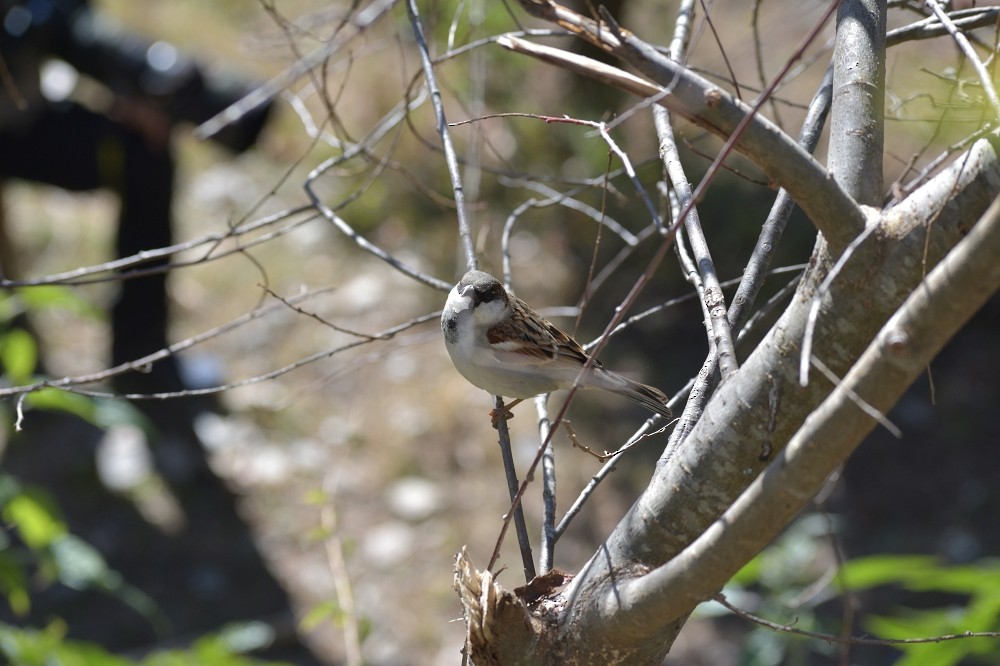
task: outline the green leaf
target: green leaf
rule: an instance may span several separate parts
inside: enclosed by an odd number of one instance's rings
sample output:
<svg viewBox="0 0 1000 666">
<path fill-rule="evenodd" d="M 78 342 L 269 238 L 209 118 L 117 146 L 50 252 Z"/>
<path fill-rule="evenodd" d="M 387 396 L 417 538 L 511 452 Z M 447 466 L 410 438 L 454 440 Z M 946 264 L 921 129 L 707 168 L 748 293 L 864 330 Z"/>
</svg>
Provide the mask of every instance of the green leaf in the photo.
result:
<svg viewBox="0 0 1000 666">
<path fill-rule="evenodd" d="M 104 316 L 102 309 L 97 307 L 84 298 L 76 291 L 65 286 L 53 285 L 46 285 L 42 286 L 18 288 L 17 294 L 28 310 L 53 309 L 62 310 L 96 320 L 101 320 Z"/>
<path fill-rule="evenodd" d="M 856 559 L 845 563 L 838 576 L 837 583 L 842 590 L 857 591 L 888 584 L 900 584 L 905 586 L 910 582 L 940 573 L 941 568 L 938 562 L 933 556 L 917 555 L 876 555 Z"/>
<path fill-rule="evenodd" d="M 981 595 L 987 593 L 1000 594 L 1000 562 L 993 560 L 985 560 L 978 564 L 946 567 L 942 566 L 934 568 L 927 576 L 913 579 L 908 586 L 911 590 L 918 591 L 937 590 L 962 594 Z"/>
<path fill-rule="evenodd" d="M 904 610 L 894 617 L 869 616 L 865 621 L 866 628 L 873 634 L 881 638 L 901 639 L 920 637 L 931 637 L 963 633 L 967 631 L 982 631 L 988 628 L 970 626 L 967 622 L 967 615 L 961 607 L 951 607 L 918 611 Z M 975 653 L 994 654 L 997 646 L 996 639 L 963 638 L 958 640 L 902 645 L 895 646 L 906 655 L 896 662 L 896 666 L 949 666 L 960 663 L 970 655 Z"/>
<path fill-rule="evenodd" d="M 14 328 L 0 336 L 0 365 L 12 385 L 24 384 L 29 382 L 37 366 L 38 355 L 36 342 L 31 334 L 21 328 Z"/>
<path fill-rule="evenodd" d="M 128 660 L 111 654 L 98 645 L 81 642 L 65 640 L 66 626 L 60 621 L 55 621 L 43 630 L 23 629 L 0 624 L 0 656 L 6 657 L 8 663 L 24 666 L 127 666 L 133 663 Z"/>
<path fill-rule="evenodd" d="M 311 608 L 307 614 L 299 622 L 300 630 L 306 633 L 311 632 L 324 623 L 328 621 L 339 623 L 343 613 L 339 605 L 334 600 L 329 600 L 317 604 Z"/>
<path fill-rule="evenodd" d="M 47 547 L 66 534 L 66 527 L 59 516 L 58 511 L 49 496 L 36 489 L 28 489 L 9 500 L 3 510 L 2 514 L 5 520 L 16 525 L 20 534 L 26 545 L 35 550 Z"/>
<path fill-rule="evenodd" d="M 28 394 L 25 400 L 26 404 L 34 408 L 66 412 L 77 416 L 91 423 L 96 425 L 96 413 L 93 400 L 85 396 L 53 388 L 44 388 Z"/>
<path fill-rule="evenodd" d="M 0 552 L 0 593 L 4 596 L 15 615 L 23 617 L 30 611 L 30 597 L 28 593 L 27 580 L 24 569 L 20 562 L 8 552 Z"/>
<path fill-rule="evenodd" d="M 101 429 L 106 430 L 114 426 L 123 425 L 132 425 L 147 430 L 151 427 L 146 417 L 128 400 L 117 398 L 97 398 L 92 401 L 94 409 L 92 423 Z"/>
<path fill-rule="evenodd" d="M 13 319 L 22 311 L 19 299 L 10 295 L 6 292 L 0 292 L 0 325 L 10 322 Z"/>
<path fill-rule="evenodd" d="M 138 662 L 111 654 L 99 645 L 79 641 L 65 640 L 66 626 L 62 621 L 55 621 L 43 630 L 24 629 L 0 623 L 0 661 L 21 666 L 256 666 L 289 666 L 283 662 L 264 662 L 236 654 L 227 647 L 227 639 L 222 635 L 209 634 L 198 639 L 190 649 L 173 650 L 156 652 Z"/>
<path fill-rule="evenodd" d="M 51 552 L 57 566 L 57 574 L 60 582 L 73 589 L 80 590 L 106 582 L 111 571 L 103 557 L 98 551 L 85 541 L 71 534 L 67 534 L 51 544 Z"/>
</svg>

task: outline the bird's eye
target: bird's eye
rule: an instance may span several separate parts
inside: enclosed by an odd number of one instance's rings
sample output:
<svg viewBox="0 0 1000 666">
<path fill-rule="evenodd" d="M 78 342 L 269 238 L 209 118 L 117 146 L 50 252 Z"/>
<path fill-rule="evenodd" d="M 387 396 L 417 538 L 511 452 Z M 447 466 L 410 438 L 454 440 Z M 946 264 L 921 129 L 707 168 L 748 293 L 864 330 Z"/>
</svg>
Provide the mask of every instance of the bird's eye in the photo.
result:
<svg viewBox="0 0 1000 666">
<path fill-rule="evenodd" d="M 488 289 L 480 294 L 480 302 L 487 303 L 498 299 L 502 293 L 502 285 L 498 284 L 494 284 Z"/>
</svg>

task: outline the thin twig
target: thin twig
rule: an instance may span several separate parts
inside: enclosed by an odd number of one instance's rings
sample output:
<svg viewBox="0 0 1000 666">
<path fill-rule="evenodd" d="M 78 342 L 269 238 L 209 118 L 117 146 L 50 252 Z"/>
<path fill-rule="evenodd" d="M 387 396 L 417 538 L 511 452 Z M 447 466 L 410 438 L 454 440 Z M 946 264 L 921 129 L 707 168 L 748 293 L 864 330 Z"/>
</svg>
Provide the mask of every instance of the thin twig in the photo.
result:
<svg viewBox="0 0 1000 666">
<path fill-rule="evenodd" d="M 530 582 L 536 575 L 530 544 L 530 540 L 523 511 L 523 507 L 519 501 L 521 484 L 518 480 L 516 469 L 513 458 L 509 432 L 506 418 L 500 417 L 497 423 L 498 439 L 507 483 L 512 503 L 510 511 L 505 515 L 502 523 L 498 548 L 512 516 L 518 540 L 524 574 L 526 582 Z M 494 407 L 497 413 L 502 415 L 506 409 L 502 396 L 494 396 Z M 491 569 L 499 554 L 496 550 L 488 568 Z M 526 481 L 531 478 L 531 471 L 526 476 Z"/>
<path fill-rule="evenodd" d="M 361 249 L 375 256 L 402 273 L 426 285 L 442 291 L 450 291 L 453 285 L 423 272 L 401 261 L 394 256 L 365 238 L 321 200 L 312 185 L 315 175 L 315 170 L 307 178 L 304 187 L 314 207 L 328 220 Z"/>
<path fill-rule="evenodd" d="M 345 662 L 348 666 L 359 666 L 363 664 L 361 648 L 361 629 L 356 610 L 350 577 L 344 555 L 344 546 L 340 537 L 334 498 L 333 487 L 328 487 L 326 499 L 320 509 L 320 520 L 324 533 L 324 549 L 333 580 L 338 608 L 336 623 L 341 627 L 344 640 Z M 328 474 L 325 485 L 331 486 L 331 475 Z"/>
<path fill-rule="evenodd" d="M 763 0 L 753 0 L 751 12 L 751 30 L 753 38 L 755 61 L 760 87 L 766 86 L 768 80 L 765 69 L 763 56 L 764 50 L 760 30 L 760 8 Z M 783 127 L 776 102 L 773 96 L 769 101 L 771 111 L 776 123 L 779 127 Z"/>
<path fill-rule="evenodd" d="M 440 90 L 437 85 L 433 64 L 425 37 L 416 0 L 406 0 L 407 11 L 420 53 L 423 72 L 429 89 L 437 123 L 437 129 L 441 139 L 455 200 L 459 231 L 465 255 L 467 270 L 475 270 L 478 265 L 467 217 L 464 191 L 458 161 L 449 132 Z"/>
<path fill-rule="evenodd" d="M 526 117 L 541 120 L 547 123 L 563 123 L 587 126 L 594 128 L 605 142 L 613 153 L 618 156 L 622 163 L 624 170 L 646 207 L 655 225 L 661 228 L 662 224 L 651 200 L 636 173 L 626 153 L 621 149 L 610 135 L 607 124 L 603 122 L 579 119 L 566 116 L 558 117 L 539 114 L 521 113 L 504 113 L 502 114 L 493 114 L 476 119 L 495 117 Z M 467 120 L 453 125 L 465 124 L 473 121 Z"/>
<path fill-rule="evenodd" d="M 585 503 L 603 481 L 614 471 L 619 460 L 626 453 L 639 441 L 660 431 L 651 431 L 658 422 L 655 418 L 650 418 L 615 452 L 604 463 L 599 471 L 594 474 L 586 486 L 563 516 L 554 531 L 554 537 L 557 541 L 564 533 L 569 525 L 582 509 Z M 692 384 L 692 380 L 667 403 L 672 409 L 685 398 Z"/>
<path fill-rule="evenodd" d="M 283 235 L 317 218 L 314 213 L 246 243 L 234 249 L 217 253 L 211 250 L 227 240 L 235 239 L 275 224 L 293 216 L 311 212 L 308 205 L 281 211 L 252 222 L 170 246 L 143 251 L 133 255 L 94 265 L 81 267 L 36 278 L 12 280 L 0 279 L 0 288 L 27 287 L 50 285 L 79 285 L 121 280 L 126 277 L 135 277 L 163 273 L 176 268 L 196 265 L 230 256 Z M 200 247 L 205 245 L 210 246 L 203 256 L 184 262 L 174 262 L 166 266 L 159 266 L 154 268 L 123 271 Z M 106 273 L 118 272 L 114 275 L 101 277 L 90 277 Z"/>
<path fill-rule="evenodd" d="M 692 201 L 692 187 L 682 167 L 673 132 L 669 113 L 664 107 L 658 106 L 654 108 L 654 123 L 659 141 L 660 153 L 666 172 L 683 208 L 689 210 L 684 219 L 684 228 L 695 255 L 695 262 L 704 285 L 704 305 L 707 309 L 713 346 L 718 350 L 718 366 L 724 380 L 733 376 L 738 368 L 725 299 L 720 282 L 697 211 Z"/>
<path fill-rule="evenodd" d="M 815 632 L 773 622 L 762 618 L 737 607 L 731 604 L 723 594 L 718 594 L 713 599 L 738 616 L 749 621 L 772 630 L 821 640 L 828 643 L 843 643 L 861 645 L 889 646 L 915 644 L 938 643 L 946 641 L 974 638 L 1000 638 L 1000 632 L 966 632 L 959 634 L 953 634 L 906 639 L 880 639 L 852 636 L 840 636 Z"/>
<path fill-rule="evenodd" d="M 716 29 L 708 8 L 703 0 L 699 0 L 704 13 L 705 21 L 713 37 L 729 76 L 729 80 L 733 87 L 735 95 L 738 99 L 742 100 L 743 96 L 741 92 L 738 79 L 730 62 L 723 43 Z M 683 62 L 676 52 L 671 49 L 671 57 L 676 61 Z M 762 85 L 765 79 L 762 72 L 761 77 Z M 777 115 L 774 120 L 778 120 Z"/>
<path fill-rule="evenodd" d="M 925 5 L 948 31 L 960 49 L 969 61 L 977 74 L 993 110 L 995 120 L 1000 120 L 1000 102 L 990 74 L 965 35 L 956 26 L 949 15 L 943 10 L 938 0 L 925 0 Z"/>
<path fill-rule="evenodd" d="M 871 224 L 846 247 L 817 288 L 813 295 L 805 326 L 800 357 L 799 372 L 799 382 L 802 387 L 808 386 L 810 361 L 813 357 L 812 346 L 814 334 L 821 306 L 833 282 L 839 275 L 857 249 L 878 229 L 878 225 Z"/>
<path fill-rule="evenodd" d="M 79 386 L 99 382 L 130 371 L 142 372 L 152 363 L 169 357 L 179 352 L 261 316 L 268 309 L 257 309 L 226 324 L 130 362 L 121 364 L 100 372 L 54 380 L 45 380 L 26 385 L 4 388 L 0 388 L 0 398 L 30 393 L 48 388 L 68 391 L 94 397 L 119 397 L 131 400 L 158 400 L 220 393 L 231 389 L 260 383 L 283 375 L 320 360 L 354 348 L 374 342 L 387 340 L 417 325 L 441 318 L 440 311 L 423 315 L 366 337 L 334 348 L 315 353 L 269 372 L 236 382 L 212 387 L 169 392 L 116 394 L 111 392 L 82 390 Z M 286 307 L 284 303 L 276 307 Z"/>
<path fill-rule="evenodd" d="M 300 59 L 283 72 L 200 125 L 194 129 L 195 139 L 204 140 L 258 107 L 268 102 L 301 77 L 325 61 L 356 37 L 368 31 L 370 27 L 388 13 L 399 0 L 376 0 L 352 16 L 349 21 L 345 19 L 343 25 L 350 25 L 353 30 L 337 36 L 312 53 Z M 352 3 L 352 8 L 359 5 Z"/>
<path fill-rule="evenodd" d="M 908 25 L 888 31 L 886 35 L 886 46 L 894 46 L 904 42 L 934 38 L 949 33 L 948 28 L 935 17 L 929 17 Z M 977 7 L 949 12 L 948 15 L 956 29 L 967 30 L 989 26 L 995 24 L 1000 13 L 1000 7 Z"/>
<path fill-rule="evenodd" d="M 754 303 L 793 208 L 794 204 L 788 191 L 783 188 L 779 190 L 744 272 L 744 277 L 732 301 L 729 314 L 731 325 L 736 328 L 741 327 L 747 316 L 747 311 Z M 832 99 L 832 68 L 828 67 L 823 79 L 811 102 L 799 135 L 799 143 L 810 153 L 814 152 L 822 132 Z"/>
<path fill-rule="evenodd" d="M 902 439 L 903 435 L 902 431 L 894 424 L 889 420 L 887 416 L 875 408 L 858 395 L 849 387 L 843 386 L 844 393 L 852 401 L 864 412 L 874 419 L 894 436 L 898 439 Z M 817 357 L 813 355 L 811 362 L 830 382 L 836 386 L 842 385 L 842 380 L 827 366 Z"/>
</svg>

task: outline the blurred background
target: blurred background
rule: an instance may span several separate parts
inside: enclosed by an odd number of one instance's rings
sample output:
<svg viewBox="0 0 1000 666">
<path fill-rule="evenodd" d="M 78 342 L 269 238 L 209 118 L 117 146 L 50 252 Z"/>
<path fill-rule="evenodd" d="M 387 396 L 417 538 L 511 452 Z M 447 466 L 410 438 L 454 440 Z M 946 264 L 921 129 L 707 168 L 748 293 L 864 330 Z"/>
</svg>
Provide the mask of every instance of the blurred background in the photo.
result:
<svg viewBox="0 0 1000 666">
<path fill-rule="evenodd" d="M 463 271 L 449 182 L 404 5 L 391 5 L 370 25 L 346 3 L 288 1 L 102 0 L 88 9 L 132 40 L 173 46 L 203 78 L 195 99 L 234 101 L 321 48 L 332 53 L 286 85 L 246 135 L 199 142 L 190 130 L 210 114 L 175 103 L 190 88 L 136 92 L 45 56 L 41 92 L 139 129 L 149 151 L 172 150 L 171 243 L 189 244 L 169 259 L 167 340 L 173 344 L 216 331 L 169 362 L 82 387 L 100 396 L 41 391 L 21 405 L 5 399 L 1 496 L 8 530 L 0 544 L 1 649 L 16 664 L 51 655 L 89 655 L 84 663 L 117 663 L 93 645 L 137 661 L 163 650 L 183 650 L 180 663 L 227 663 L 240 654 L 298 664 L 458 664 L 465 630 L 451 584 L 453 555 L 464 545 L 484 568 L 509 505 L 486 394 L 463 381 L 447 360 L 436 317 L 447 294 L 403 275 L 354 243 L 337 219 L 408 267 L 452 284 Z M 970 629 L 972 600 L 999 597 L 997 511 L 1000 474 L 994 418 L 998 305 L 993 301 L 889 417 L 907 433 L 902 442 L 877 432 L 832 484 L 821 504 L 733 582 L 730 601 L 780 622 L 835 634 L 891 634 L 869 616 L 912 618 L 901 630 L 927 635 Z M 596 338 L 656 248 L 641 199 L 592 128 L 525 118 L 488 118 L 453 128 L 482 267 L 499 274 L 504 224 L 511 222 L 510 252 L 516 293 L 584 342 Z M 504 51 L 479 39 L 532 25 L 518 9 L 497 3 L 439 2 L 420 7 L 451 122 L 511 111 L 601 121 L 624 117 L 612 130 L 653 197 L 661 171 L 648 112 L 631 110 L 636 100 Z M 95 373 L 156 350 L 115 318 L 150 320 L 121 313 L 122 280 L 96 271 L 81 284 L 14 287 L 0 294 L 5 385 Z M 118 256 L 123 194 L 114 187 L 65 189 L 31 182 L 7 168 L 2 186 L 4 279 L 29 280 L 107 262 Z M 950 42 L 942 39 L 894 47 L 889 65 L 886 182 L 904 186 L 939 154 L 983 127 L 982 104 Z M 825 4 L 741 3 L 711 3 L 712 28 L 696 23 L 690 66 L 724 82 L 735 72 L 743 99 L 753 99 L 825 9 Z M 673 258 L 635 305 L 635 312 L 667 304 L 612 340 L 601 360 L 672 395 L 697 371 L 707 350 L 701 307 Z M 686 627 L 667 664 L 903 663 L 900 650 L 853 648 L 848 662 L 838 646 L 767 631 L 709 605 Z M 723 280 L 739 277 L 773 197 L 760 173 L 736 156 L 698 208 Z M 576 571 L 644 488 L 666 437 L 662 434 L 641 444 L 602 486 L 556 547 L 556 567 Z M 579 442 L 598 450 L 618 448 L 647 416 L 616 396 L 583 394 L 568 411 Z M 794 134 L 829 58 L 829 28 L 765 112 Z M 556 436 L 560 509 L 565 510 L 601 465 Z M 676 3 L 634 2 L 611 10 L 649 41 L 668 43 Z M 692 181 L 705 172 L 720 142 L 681 122 L 679 137 Z M 790 223 L 773 266 L 794 267 L 808 259 L 814 231 L 799 214 Z M 517 464 L 527 466 L 538 443 L 534 405 L 522 404 L 510 422 Z M 877 554 L 889 564 L 848 595 L 834 580 L 844 561 Z M 967 642 L 951 660 L 904 663 L 996 663 L 993 644 Z M 117 98 L 152 100 L 169 119 L 151 129 Z M 500 582 L 510 589 L 523 583 L 513 537 L 504 545 Z M 932 586 L 958 565 L 975 568 L 972 585 Z M 764 312 L 740 349 L 747 354 L 777 314 Z M 146 401 L 105 396 L 187 390 L 184 398 Z M 529 492 L 525 505 L 533 539 L 539 530 L 539 492 Z M 592 261 L 600 281 L 579 318 L 579 305 Z M 915 8 L 898 2 L 890 28 L 920 19 Z M 760 306 L 795 276 L 793 269 L 771 277 Z M 597 230 L 601 211 L 622 229 Z M 979 620 L 997 630 L 997 607 Z M 324 218 L 309 196 L 330 208 Z"/>
</svg>

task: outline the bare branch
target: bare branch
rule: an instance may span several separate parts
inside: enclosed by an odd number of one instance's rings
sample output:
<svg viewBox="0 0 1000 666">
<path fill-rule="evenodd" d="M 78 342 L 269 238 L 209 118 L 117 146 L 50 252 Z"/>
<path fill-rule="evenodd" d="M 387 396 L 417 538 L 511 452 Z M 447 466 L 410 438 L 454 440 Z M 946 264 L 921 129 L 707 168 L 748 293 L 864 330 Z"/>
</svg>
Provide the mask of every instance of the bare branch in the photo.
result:
<svg viewBox="0 0 1000 666">
<path fill-rule="evenodd" d="M 420 52 L 423 71 L 429 89 L 437 123 L 437 129 L 441 139 L 455 200 L 459 231 L 465 255 L 467 270 L 475 270 L 478 265 L 467 217 L 464 190 L 459 170 L 458 161 L 450 135 L 439 88 L 437 84 L 432 61 L 424 35 L 416 0 L 407 0 L 407 10 Z"/>
<path fill-rule="evenodd" d="M 90 266 L 79 267 L 71 270 L 34 278 L 11 280 L 0 278 L 0 288 L 29 287 L 60 284 L 77 285 L 120 280 L 126 276 L 135 277 L 166 272 L 175 268 L 197 265 L 236 254 L 284 235 L 315 219 L 315 215 L 307 205 L 278 212 L 229 229 L 165 247 L 148 250 L 134 255 Z M 242 241 L 237 247 L 223 250 L 218 249 L 228 240 L 239 240 L 244 236 L 277 224 L 287 219 L 308 213 L 303 217 L 248 241 Z M 145 269 L 137 268 L 148 263 L 203 247 L 201 255 L 188 261 L 175 261 L 169 265 Z M 114 275 L 101 275 L 118 272 Z"/>
<path fill-rule="evenodd" d="M 807 389 L 791 384 L 799 351 L 793 341 L 800 340 L 811 297 L 832 262 L 821 242 L 787 310 L 733 379 L 720 387 L 669 465 L 659 465 L 651 483 L 573 582 L 571 594 L 573 611 L 563 626 L 572 625 L 575 638 L 594 640 L 593 635 L 639 635 L 648 630 L 655 617 L 660 631 L 674 631 L 683 621 L 677 615 L 674 625 L 661 611 L 648 612 L 656 602 L 676 610 L 693 608 L 692 596 L 670 607 L 673 590 L 654 603 L 655 592 L 643 593 L 641 579 L 636 579 L 634 593 L 650 604 L 623 619 L 623 625 L 608 624 L 622 607 L 611 599 L 622 590 L 624 572 L 653 569 L 674 560 L 729 508 L 796 434 L 833 387 L 814 380 Z M 885 214 L 881 231 L 858 249 L 852 262 L 832 286 L 820 322 L 818 338 L 829 353 L 825 361 L 837 374 L 845 374 L 878 330 L 920 282 L 924 272 L 918 258 L 929 242 L 928 265 L 934 265 L 989 206 L 1000 165 L 990 143 L 981 140 L 950 177 L 951 188 L 945 189 L 932 182 L 927 196 L 916 195 L 908 215 Z M 877 283 L 880 299 L 855 298 Z M 868 402 L 882 409 L 866 392 L 851 387 Z M 938 217 L 929 236 L 926 224 L 929 216 Z M 745 550 L 738 556 L 744 564 L 755 551 Z M 769 525 L 785 524 L 769 515 Z"/>
<path fill-rule="evenodd" d="M 655 98 L 670 110 L 721 137 L 729 138 L 745 125 L 733 146 L 761 167 L 773 181 L 785 187 L 835 249 L 844 246 L 864 227 L 863 215 L 851 198 L 837 185 L 822 166 L 770 121 L 753 113 L 753 109 L 732 97 L 708 81 L 674 62 L 631 33 L 621 29 L 617 34 L 608 26 L 577 14 L 552 2 L 523 0 L 522 5 L 539 17 L 556 22 L 626 61 L 660 85 L 656 86 L 607 65 L 558 50 L 511 38 L 498 41 L 501 46 L 522 52 L 647 98 Z M 810 34 L 774 81 L 780 82 L 808 43 Z"/>
<path fill-rule="evenodd" d="M 738 368 L 725 300 L 718 275 L 696 210 L 694 206 L 692 188 L 681 165 L 668 112 L 661 106 L 654 109 L 654 121 L 659 139 L 661 158 L 668 176 L 678 196 L 681 210 L 689 210 L 684 219 L 685 230 L 695 253 L 696 265 L 704 283 L 704 305 L 707 310 L 711 329 L 712 345 L 717 351 L 718 367 L 724 379 L 733 375 Z"/>
<path fill-rule="evenodd" d="M 512 504 L 509 513 L 504 518 L 493 555 L 487 569 L 492 569 L 499 556 L 499 550 L 508 525 L 513 520 L 520 550 L 525 581 L 530 582 L 536 574 L 523 508 L 519 500 L 524 486 L 519 482 L 513 458 L 507 421 L 503 416 L 507 408 L 501 396 L 494 396 L 494 410 L 501 415 L 497 422 L 498 441 L 502 457 L 506 480 Z M 530 479 L 531 471 L 529 471 L 525 483 Z"/>
<path fill-rule="evenodd" d="M 915 23 L 888 31 L 886 35 L 886 46 L 890 47 L 909 41 L 934 38 L 950 33 L 949 29 L 935 17 L 929 17 Z M 951 12 L 947 14 L 954 26 L 959 29 L 966 30 L 994 25 L 1000 15 L 1000 7 L 977 7 Z"/>
<path fill-rule="evenodd" d="M 350 25 L 353 29 L 338 35 L 322 47 L 301 59 L 285 71 L 240 100 L 203 123 L 194 130 L 197 139 L 207 139 L 227 125 L 236 121 L 244 115 L 269 101 L 294 82 L 316 67 L 320 65 L 354 39 L 363 33 L 389 12 L 398 0 L 376 0 L 371 4 L 360 10 L 349 20 L 345 19 L 344 25 Z M 352 8 L 359 6 L 352 3 Z"/>
<path fill-rule="evenodd" d="M 555 542 L 558 537 L 555 527 L 556 505 L 556 483 L 554 449 L 549 432 L 550 423 L 548 418 L 547 405 L 547 396 L 543 395 L 535 399 L 540 440 L 548 442 L 541 464 L 543 477 L 542 494 L 543 506 L 542 525 L 539 561 L 539 572 L 544 575 L 553 568 Z"/>
</svg>

